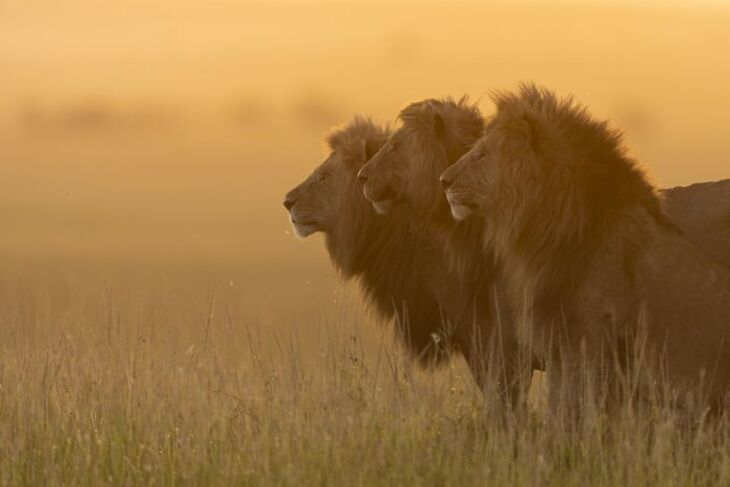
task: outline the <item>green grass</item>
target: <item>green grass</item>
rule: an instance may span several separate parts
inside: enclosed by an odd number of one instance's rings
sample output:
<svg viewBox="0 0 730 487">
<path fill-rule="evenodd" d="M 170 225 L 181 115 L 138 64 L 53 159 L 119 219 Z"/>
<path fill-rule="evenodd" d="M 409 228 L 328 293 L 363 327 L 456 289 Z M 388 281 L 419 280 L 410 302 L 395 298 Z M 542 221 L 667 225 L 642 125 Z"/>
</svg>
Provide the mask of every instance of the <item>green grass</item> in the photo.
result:
<svg viewBox="0 0 730 487">
<path fill-rule="evenodd" d="M 434 374 L 414 369 L 385 333 L 362 320 L 360 309 L 348 302 L 333 304 L 322 313 L 296 317 L 262 318 L 261 312 L 238 310 L 232 304 L 241 297 L 227 288 L 213 292 L 195 279 L 175 288 L 153 285 L 156 280 L 117 282 L 108 288 L 94 280 L 62 279 L 40 275 L 3 280 L 0 319 L 0 485 L 25 485 L 576 485 L 730 485 L 730 429 L 725 421 L 688 427 L 672 409 L 653 407 L 633 413 L 625 411 L 609 419 L 601 415 L 588 415 L 577 430 L 570 432 L 547 418 L 534 390 L 531 412 L 506 419 L 496 416 L 472 384 L 463 363 L 457 361 Z M 287 301 L 289 312 L 299 304 Z"/>
</svg>

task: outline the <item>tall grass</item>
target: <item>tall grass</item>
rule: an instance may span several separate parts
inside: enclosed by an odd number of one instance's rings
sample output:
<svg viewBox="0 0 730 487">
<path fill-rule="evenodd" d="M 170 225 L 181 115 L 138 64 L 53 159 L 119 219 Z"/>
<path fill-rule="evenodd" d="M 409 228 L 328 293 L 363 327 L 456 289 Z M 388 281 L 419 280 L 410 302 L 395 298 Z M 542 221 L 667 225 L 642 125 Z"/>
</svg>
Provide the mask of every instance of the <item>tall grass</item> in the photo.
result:
<svg viewBox="0 0 730 487">
<path fill-rule="evenodd" d="M 686 424 L 677 412 L 659 402 L 645 408 L 624 408 L 610 419 L 595 409 L 572 431 L 549 419 L 534 389 L 529 412 L 505 417 L 496 413 L 475 388 L 463 363 L 456 361 L 434 374 L 415 369 L 384 330 L 364 322 L 359 308 L 346 298 L 325 308 L 326 312 L 272 319 L 264 310 L 240 310 L 233 304 L 247 293 L 201 278 L 167 285 L 161 277 L 135 281 L 84 279 L 73 273 L 61 278 L 41 273 L 2 279 L 0 304 L 0 483 L 4 485 L 269 485 L 579 485 L 730 485 L 730 430 L 724 420 Z"/>
</svg>

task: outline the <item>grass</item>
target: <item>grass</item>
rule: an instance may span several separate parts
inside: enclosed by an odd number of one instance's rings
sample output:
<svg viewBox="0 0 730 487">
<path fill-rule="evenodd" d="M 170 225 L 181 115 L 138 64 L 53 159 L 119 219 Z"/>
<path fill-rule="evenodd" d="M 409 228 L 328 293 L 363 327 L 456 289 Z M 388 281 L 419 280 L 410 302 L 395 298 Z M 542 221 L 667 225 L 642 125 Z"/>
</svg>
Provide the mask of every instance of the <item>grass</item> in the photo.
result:
<svg viewBox="0 0 730 487">
<path fill-rule="evenodd" d="M 22 270 L 0 280 L 0 485 L 560 485 L 730 485 L 730 430 L 725 421 L 686 427 L 669 407 L 620 414 L 610 420 L 600 415 L 588 416 L 576 431 L 568 431 L 549 421 L 540 407 L 506 420 L 497 417 L 472 384 L 463 363 L 458 360 L 434 374 L 415 370 L 383 331 L 364 322 L 359 308 L 349 298 L 300 316 L 295 310 L 308 308 L 283 290 L 281 300 L 282 315 L 235 307 L 252 289 L 230 287 L 227 279 L 153 276 L 128 278 Z"/>
</svg>

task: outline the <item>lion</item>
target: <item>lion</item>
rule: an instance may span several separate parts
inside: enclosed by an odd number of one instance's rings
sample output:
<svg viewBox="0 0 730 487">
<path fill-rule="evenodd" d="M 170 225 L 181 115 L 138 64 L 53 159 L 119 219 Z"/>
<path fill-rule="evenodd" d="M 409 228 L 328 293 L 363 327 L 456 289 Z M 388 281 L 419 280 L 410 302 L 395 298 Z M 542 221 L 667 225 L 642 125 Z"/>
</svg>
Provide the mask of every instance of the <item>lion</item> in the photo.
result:
<svg viewBox="0 0 730 487">
<path fill-rule="evenodd" d="M 367 301 L 380 318 L 394 322 L 398 328 L 397 333 L 408 351 L 423 365 L 431 366 L 443 362 L 453 351 L 449 340 L 442 339 L 446 333 L 442 311 L 435 294 L 438 280 L 446 270 L 438 251 L 409 230 L 409 226 L 404 224 L 404 215 L 395 212 L 387 217 L 378 216 L 363 195 L 357 180 L 357 174 L 361 167 L 387 140 L 389 132 L 366 118 L 357 116 L 346 126 L 333 132 L 327 139 L 330 153 L 326 160 L 302 183 L 287 193 L 284 204 L 290 214 L 291 223 L 296 234 L 303 238 L 318 232 L 323 232 L 329 256 L 334 266 L 346 280 L 354 279 L 358 281 Z"/>
<path fill-rule="evenodd" d="M 480 241 L 483 231 L 479 219 L 458 224 L 451 218 L 449 206 L 438 182 L 439 175 L 467 151 L 482 135 L 484 120 L 479 110 L 466 97 L 459 99 L 429 99 L 411 104 L 399 113 L 400 126 L 369 162 L 357 174 L 363 185 L 363 193 L 372 203 L 375 210 L 383 216 L 398 211 L 407 213 L 412 232 L 440 249 L 449 266 L 449 275 L 444 277 L 445 284 L 437 298 L 461 340 L 461 349 L 477 378 L 500 376 L 500 390 L 514 401 L 525 395 L 519 386 L 526 386 L 532 369 L 542 369 L 541 364 L 519 354 L 516 338 L 507 324 L 512 315 L 500 276 L 501 269 L 493 262 L 483 260 Z"/>
<path fill-rule="evenodd" d="M 483 136 L 462 158 L 440 176 L 454 217 L 460 220 L 477 214 L 485 221 L 483 242 L 488 260 L 494 252 L 503 264 L 510 296 L 522 315 L 516 322 L 518 341 L 546 360 L 552 409 L 567 399 L 582 371 L 578 360 L 600 370 L 613 361 L 606 369 L 625 370 L 633 363 L 616 350 L 647 349 L 641 363 L 653 371 L 660 368 L 670 387 L 677 392 L 696 391 L 697 383 L 714 410 L 720 407 L 730 384 L 730 269 L 695 246 L 665 213 L 660 193 L 637 162 L 629 157 L 619 132 L 592 118 L 586 109 L 569 98 L 561 100 L 551 92 L 526 83 L 519 92 L 494 95 L 497 112 L 488 122 Z"/>
</svg>

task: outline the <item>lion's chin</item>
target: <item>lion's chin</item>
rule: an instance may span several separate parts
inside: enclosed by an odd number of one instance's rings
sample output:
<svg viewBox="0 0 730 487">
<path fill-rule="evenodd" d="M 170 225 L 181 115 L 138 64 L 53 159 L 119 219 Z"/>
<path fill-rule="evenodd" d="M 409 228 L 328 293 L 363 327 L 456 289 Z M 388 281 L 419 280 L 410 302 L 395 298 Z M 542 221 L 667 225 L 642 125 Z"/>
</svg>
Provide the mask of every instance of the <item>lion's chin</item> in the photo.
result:
<svg viewBox="0 0 730 487">
<path fill-rule="evenodd" d="M 476 201 L 479 201 L 479 197 L 470 192 L 451 189 L 446 191 L 446 198 L 449 204 L 453 218 L 459 221 L 464 220 L 479 212 L 480 206 Z"/>
<path fill-rule="evenodd" d="M 306 223 L 296 222 L 292 221 L 291 223 L 294 231 L 297 236 L 301 238 L 305 238 L 321 230 L 319 226 L 313 223 Z"/>
<path fill-rule="evenodd" d="M 471 216 L 475 213 L 473 208 L 470 206 L 458 203 L 450 203 L 451 214 L 455 220 L 460 221 L 464 220 Z"/>
<path fill-rule="evenodd" d="M 465 198 L 464 195 L 456 194 L 448 190 L 446 194 L 453 218 L 459 221 L 466 219 L 476 213 L 477 205 L 472 202 L 470 198 Z"/>
<path fill-rule="evenodd" d="M 372 205 L 376 212 L 377 213 L 383 215 L 389 213 L 392 209 L 394 205 L 394 200 L 383 200 L 381 201 L 372 201 Z"/>
</svg>

